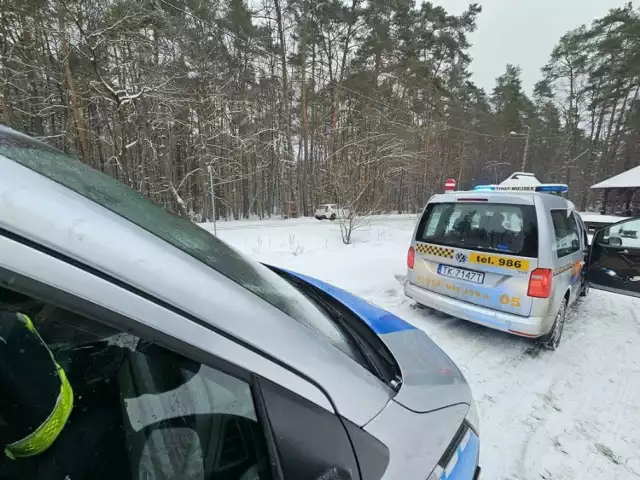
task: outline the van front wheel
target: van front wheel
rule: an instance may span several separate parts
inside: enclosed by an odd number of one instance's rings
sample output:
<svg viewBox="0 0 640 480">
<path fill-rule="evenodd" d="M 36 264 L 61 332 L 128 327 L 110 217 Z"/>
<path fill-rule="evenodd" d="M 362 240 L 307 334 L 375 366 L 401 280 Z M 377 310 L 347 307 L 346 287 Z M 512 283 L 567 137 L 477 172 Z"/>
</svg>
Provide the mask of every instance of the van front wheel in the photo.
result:
<svg viewBox="0 0 640 480">
<path fill-rule="evenodd" d="M 559 345 L 563 332 L 565 321 L 567 304 L 567 300 L 563 299 L 561 306 L 557 314 L 553 325 L 549 333 L 538 339 L 542 347 L 551 350 L 555 350 Z"/>
</svg>

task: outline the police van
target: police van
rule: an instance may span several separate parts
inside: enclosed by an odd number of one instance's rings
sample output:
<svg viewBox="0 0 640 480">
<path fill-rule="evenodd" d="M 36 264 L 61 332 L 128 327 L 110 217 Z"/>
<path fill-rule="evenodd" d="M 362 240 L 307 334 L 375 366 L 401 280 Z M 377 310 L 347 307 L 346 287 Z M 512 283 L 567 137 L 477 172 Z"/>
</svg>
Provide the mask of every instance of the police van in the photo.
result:
<svg viewBox="0 0 640 480">
<path fill-rule="evenodd" d="M 404 289 L 406 295 L 420 304 L 459 318 L 524 337 L 537 338 L 543 346 L 554 350 L 559 344 L 565 321 L 566 310 L 589 289 L 582 273 L 588 246 L 586 229 L 573 203 L 562 196 L 569 188 L 564 184 L 541 184 L 531 173 L 517 172 L 499 185 L 481 185 L 470 191 L 439 194 L 430 199 L 416 227 L 407 258 L 408 274 Z"/>
</svg>

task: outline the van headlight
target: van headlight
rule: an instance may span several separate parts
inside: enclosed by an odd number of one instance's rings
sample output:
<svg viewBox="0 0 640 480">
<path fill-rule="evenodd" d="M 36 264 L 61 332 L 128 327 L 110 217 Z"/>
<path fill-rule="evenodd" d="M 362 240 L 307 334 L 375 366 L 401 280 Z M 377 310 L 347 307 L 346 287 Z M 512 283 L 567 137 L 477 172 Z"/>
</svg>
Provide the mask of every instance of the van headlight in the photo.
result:
<svg viewBox="0 0 640 480">
<path fill-rule="evenodd" d="M 479 435 L 479 417 L 475 401 L 472 398 L 470 408 L 465 419 L 469 425 L 476 435 Z"/>
</svg>

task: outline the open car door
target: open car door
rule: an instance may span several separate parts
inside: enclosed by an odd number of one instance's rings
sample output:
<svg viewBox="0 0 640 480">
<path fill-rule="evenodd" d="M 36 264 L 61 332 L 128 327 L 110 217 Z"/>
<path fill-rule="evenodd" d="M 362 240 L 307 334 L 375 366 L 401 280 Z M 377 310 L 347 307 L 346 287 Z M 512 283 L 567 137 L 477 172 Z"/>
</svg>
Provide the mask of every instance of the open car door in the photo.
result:
<svg viewBox="0 0 640 480">
<path fill-rule="evenodd" d="M 640 297 L 640 217 L 625 220 L 596 232 L 592 240 L 587 263 L 587 281 L 592 288 L 600 289 L 632 296 Z"/>
</svg>

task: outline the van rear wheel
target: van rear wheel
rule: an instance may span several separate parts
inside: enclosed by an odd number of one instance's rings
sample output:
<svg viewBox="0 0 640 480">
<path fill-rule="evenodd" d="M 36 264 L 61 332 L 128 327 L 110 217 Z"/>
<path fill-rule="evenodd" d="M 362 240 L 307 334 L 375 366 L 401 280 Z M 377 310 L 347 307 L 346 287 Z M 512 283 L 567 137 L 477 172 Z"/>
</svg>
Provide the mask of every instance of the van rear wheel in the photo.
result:
<svg viewBox="0 0 640 480">
<path fill-rule="evenodd" d="M 545 348 L 551 350 L 555 350 L 559 346 L 563 331 L 565 322 L 567 305 L 567 301 L 565 297 L 557 314 L 553 325 L 549 333 L 539 338 L 540 345 Z"/>
</svg>

